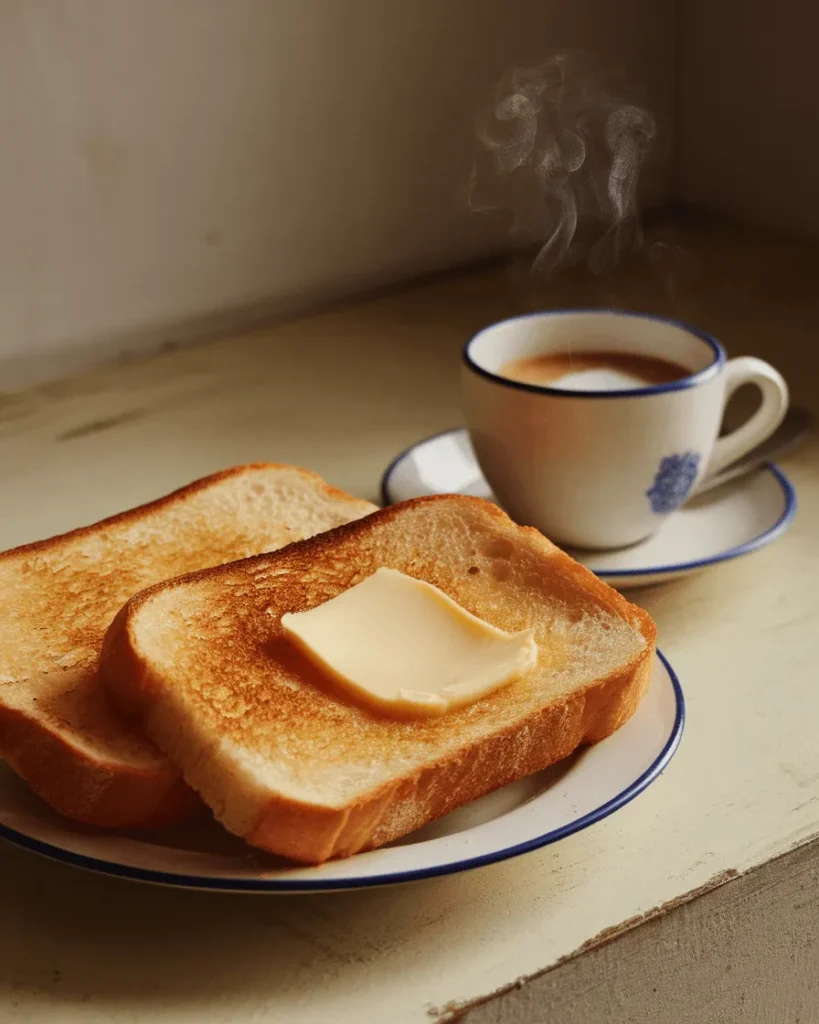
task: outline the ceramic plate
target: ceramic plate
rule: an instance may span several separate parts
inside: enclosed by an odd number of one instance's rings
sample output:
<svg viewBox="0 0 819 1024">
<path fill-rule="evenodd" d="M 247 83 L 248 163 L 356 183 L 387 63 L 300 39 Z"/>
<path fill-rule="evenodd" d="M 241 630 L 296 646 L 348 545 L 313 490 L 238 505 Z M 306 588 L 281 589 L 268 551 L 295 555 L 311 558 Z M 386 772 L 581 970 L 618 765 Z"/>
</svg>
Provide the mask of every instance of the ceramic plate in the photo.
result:
<svg viewBox="0 0 819 1024">
<path fill-rule="evenodd" d="M 656 535 L 632 547 L 606 552 L 570 552 L 581 562 L 606 581 L 620 589 L 655 583 L 691 573 L 748 553 L 778 538 L 789 526 L 796 512 L 796 497 L 789 479 L 772 463 L 765 468 L 729 482 L 694 499 L 670 516 Z M 466 429 L 453 429 L 423 440 L 397 457 L 382 477 L 382 500 L 385 505 L 423 495 L 443 493 L 463 493 L 495 500 L 476 462 Z"/>
<path fill-rule="evenodd" d="M 651 687 L 632 719 L 611 737 L 542 773 L 509 785 L 429 825 L 390 846 L 317 867 L 297 867 L 249 847 L 210 821 L 150 835 L 107 833 L 68 821 L 50 810 L 8 768 L 0 763 L 0 837 L 46 856 L 95 871 L 158 884 L 219 891 L 270 892 L 308 892 L 359 888 L 407 881 L 471 869 L 531 851 L 565 837 L 614 813 L 657 778 L 676 750 L 683 729 L 684 703 L 678 680 L 661 654 L 656 657 Z"/>
</svg>

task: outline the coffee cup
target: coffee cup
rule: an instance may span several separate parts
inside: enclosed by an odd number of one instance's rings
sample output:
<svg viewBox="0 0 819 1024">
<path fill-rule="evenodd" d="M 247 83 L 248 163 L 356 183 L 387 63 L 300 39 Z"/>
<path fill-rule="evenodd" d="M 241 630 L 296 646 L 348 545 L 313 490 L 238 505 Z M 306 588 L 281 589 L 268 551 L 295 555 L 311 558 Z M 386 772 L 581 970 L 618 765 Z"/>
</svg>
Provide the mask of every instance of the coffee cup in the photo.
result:
<svg viewBox="0 0 819 1024">
<path fill-rule="evenodd" d="M 568 546 L 599 549 L 627 546 L 647 538 L 706 480 L 767 438 L 784 418 L 788 402 L 788 387 L 779 372 L 762 360 L 746 356 L 728 360 L 720 343 L 699 329 L 660 316 L 604 310 L 559 310 L 518 317 L 484 328 L 467 342 L 463 356 L 462 384 L 465 415 L 475 455 L 486 478 L 503 507 L 520 523 L 535 526 L 554 541 Z M 744 424 L 721 438 L 719 434 L 727 400 L 745 383 L 759 387 L 762 398 L 759 408 Z"/>
</svg>

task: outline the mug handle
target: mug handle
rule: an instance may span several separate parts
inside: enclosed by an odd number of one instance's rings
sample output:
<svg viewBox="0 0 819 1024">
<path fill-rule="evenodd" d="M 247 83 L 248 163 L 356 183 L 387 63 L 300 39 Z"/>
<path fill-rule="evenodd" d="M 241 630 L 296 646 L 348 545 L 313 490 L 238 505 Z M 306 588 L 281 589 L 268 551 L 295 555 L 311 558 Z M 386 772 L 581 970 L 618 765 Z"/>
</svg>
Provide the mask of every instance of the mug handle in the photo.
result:
<svg viewBox="0 0 819 1024">
<path fill-rule="evenodd" d="M 782 422 L 788 407 L 789 395 L 787 384 L 779 372 L 763 360 L 749 356 L 730 359 L 725 366 L 725 406 L 735 391 L 745 384 L 754 384 L 762 391 L 762 405 L 746 422 L 726 436 L 716 440 L 704 477 L 705 482 L 768 438 Z"/>
</svg>

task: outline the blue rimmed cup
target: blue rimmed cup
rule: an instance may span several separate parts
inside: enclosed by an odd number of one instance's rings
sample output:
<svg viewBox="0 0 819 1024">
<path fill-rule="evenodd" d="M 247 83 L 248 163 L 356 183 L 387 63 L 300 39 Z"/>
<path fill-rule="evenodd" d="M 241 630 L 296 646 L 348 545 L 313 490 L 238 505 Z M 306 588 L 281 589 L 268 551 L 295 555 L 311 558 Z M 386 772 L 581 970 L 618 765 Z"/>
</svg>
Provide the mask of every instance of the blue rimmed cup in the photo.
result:
<svg viewBox="0 0 819 1024">
<path fill-rule="evenodd" d="M 478 462 L 492 489 L 515 520 L 536 527 L 558 543 L 602 550 L 632 544 L 649 537 L 707 476 L 718 472 L 769 436 L 785 416 L 789 393 L 783 377 L 770 365 L 754 357 L 727 358 L 720 343 L 696 328 L 657 316 L 606 310 L 558 310 L 518 317 L 485 328 L 470 339 L 464 349 L 462 379 L 465 416 Z M 560 388 L 560 380 L 546 385 L 524 383 L 503 374 L 510 363 L 552 353 L 561 355 L 592 351 L 660 359 L 680 366 L 680 377 L 667 383 L 604 389 L 593 384 Z M 762 404 L 746 423 L 724 437 L 718 437 L 727 399 L 741 386 L 752 383 L 761 389 Z"/>
</svg>

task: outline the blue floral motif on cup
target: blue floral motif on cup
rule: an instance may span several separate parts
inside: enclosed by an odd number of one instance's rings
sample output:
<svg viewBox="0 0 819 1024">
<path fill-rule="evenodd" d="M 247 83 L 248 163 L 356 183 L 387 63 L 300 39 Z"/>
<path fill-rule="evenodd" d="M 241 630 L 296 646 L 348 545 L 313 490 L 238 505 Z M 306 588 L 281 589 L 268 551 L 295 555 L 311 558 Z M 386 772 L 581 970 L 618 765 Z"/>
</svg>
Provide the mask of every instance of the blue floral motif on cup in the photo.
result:
<svg viewBox="0 0 819 1024">
<path fill-rule="evenodd" d="M 650 501 L 653 513 L 663 514 L 671 512 L 681 505 L 688 495 L 694 483 L 701 457 L 699 452 L 687 451 L 683 453 L 670 455 L 663 458 L 652 485 L 646 493 Z"/>
</svg>

